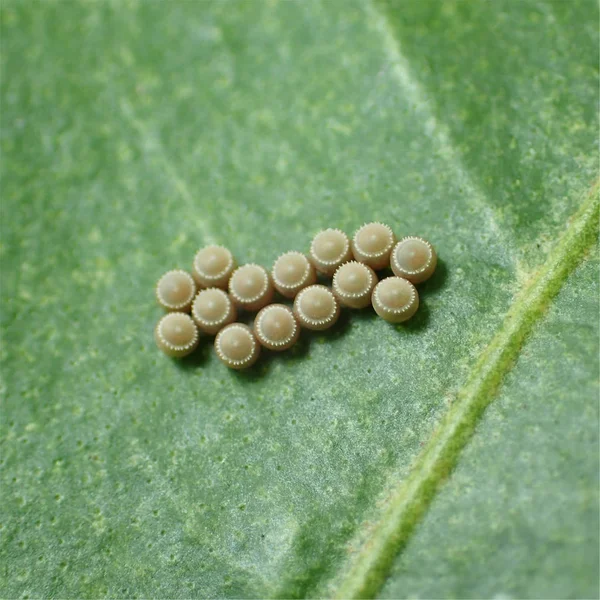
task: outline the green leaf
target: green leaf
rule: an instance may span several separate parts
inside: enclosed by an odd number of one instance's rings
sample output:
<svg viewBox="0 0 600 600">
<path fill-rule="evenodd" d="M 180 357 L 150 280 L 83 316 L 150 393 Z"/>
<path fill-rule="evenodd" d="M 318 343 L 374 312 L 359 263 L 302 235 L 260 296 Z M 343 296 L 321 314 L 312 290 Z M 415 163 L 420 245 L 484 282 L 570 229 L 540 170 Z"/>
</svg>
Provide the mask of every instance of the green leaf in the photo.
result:
<svg viewBox="0 0 600 600">
<path fill-rule="evenodd" d="M 598 388 L 598 248 L 592 257 L 567 280 L 555 303 L 518 360 L 513 371 L 507 375 L 504 388 L 483 417 L 452 478 L 432 504 L 430 511 L 402 554 L 395 561 L 391 576 L 379 596 L 383 598 L 416 597 L 488 598 L 493 597 L 593 598 L 598 595 L 599 466 L 598 423 Z"/>
<path fill-rule="evenodd" d="M 309 2 L 5 2 L 2 6 L 2 108 L 1 329 L 2 401 L 0 475 L 0 593 L 7 597 L 211 597 L 571 595 L 593 595 L 598 582 L 597 411 L 597 262 L 590 258 L 568 281 L 555 305 L 552 299 L 597 238 L 598 210 L 598 65 L 597 4 L 590 2 Z M 423 306 L 407 326 L 389 326 L 368 311 L 346 314 L 334 331 L 304 336 L 293 352 L 264 358 L 250 373 L 231 373 L 213 356 L 208 339 L 192 360 L 170 361 L 155 349 L 151 331 L 160 313 L 153 300 L 153 284 L 167 268 L 188 267 L 196 248 L 212 241 L 228 245 L 240 261 L 270 265 L 285 249 L 305 250 L 317 229 L 334 225 L 350 232 L 366 220 L 386 221 L 400 234 L 421 234 L 433 242 L 442 260 L 435 277 L 421 288 Z"/>
</svg>

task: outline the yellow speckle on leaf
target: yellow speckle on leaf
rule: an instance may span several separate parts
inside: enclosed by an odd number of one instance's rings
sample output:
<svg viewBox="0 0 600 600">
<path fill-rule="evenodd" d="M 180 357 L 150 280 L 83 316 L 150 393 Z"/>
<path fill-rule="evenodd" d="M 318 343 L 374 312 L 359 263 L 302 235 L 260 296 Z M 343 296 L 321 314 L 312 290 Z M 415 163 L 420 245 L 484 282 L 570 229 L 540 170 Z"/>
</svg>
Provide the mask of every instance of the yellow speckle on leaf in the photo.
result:
<svg viewBox="0 0 600 600">
<path fill-rule="evenodd" d="M 97 243 L 102 240 L 102 235 L 100 230 L 96 227 L 94 227 L 90 232 L 88 235 L 88 241 L 91 243 Z"/>
<path fill-rule="evenodd" d="M 185 232 L 181 232 L 173 241 L 170 247 L 170 251 L 175 251 L 187 242 L 188 238 L 187 234 Z"/>
<path fill-rule="evenodd" d="M 348 136 L 352 133 L 352 128 L 346 125 L 345 125 L 334 119 L 330 119 L 328 123 L 328 129 L 342 134 Z"/>
</svg>

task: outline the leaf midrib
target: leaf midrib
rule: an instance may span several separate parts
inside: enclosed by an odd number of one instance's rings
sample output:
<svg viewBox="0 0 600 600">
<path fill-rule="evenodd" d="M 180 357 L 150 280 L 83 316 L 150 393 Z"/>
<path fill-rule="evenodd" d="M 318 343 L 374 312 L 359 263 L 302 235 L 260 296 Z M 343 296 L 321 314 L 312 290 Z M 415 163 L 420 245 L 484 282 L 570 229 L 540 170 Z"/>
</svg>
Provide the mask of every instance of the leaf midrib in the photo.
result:
<svg viewBox="0 0 600 600">
<path fill-rule="evenodd" d="M 407 480 L 398 485 L 390 495 L 388 507 L 357 554 L 348 561 L 334 592 L 336 598 L 365 598 L 375 596 L 384 584 L 394 559 L 406 546 L 419 521 L 423 518 L 444 481 L 456 466 L 462 451 L 471 438 L 486 408 L 496 397 L 503 379 L 513 366 L 525 341 L 538 321 L 543 317 L 550 303 L 569 275 L 577 266 L 597 238 L 600 214 L 598 194 L 600 187 L 597 181 L 544 264 L 528 281 L 509 310 L 501 327 L 483 353 L 466 384 L 457 394 L 452 407 L 444 417 L 437 431 L 417 458 Z"/>
<path fill-rule="evenodd" d="M 415 460 L 408 478 L 391 491 L 386 510 L 375 524 L 369 523 L 369 533 L 330 585 L 330 594 L 338 598 L 365 598 L 375 596 L 385 583 L 394 559 L 406 546 L 420 520 L 424 517 L 445 480 L 458 463 L 462 451 L 473 435 L 476 426 L 488 405 L 495 399 L 504 378 L 514 365 L 524 343 L 569 275 L 581 260 L 598 235 L 599 205 L 598 197 L 599 185 L 596 181 L 545 262 L 523 285 L 499 329 L 475 365 L 466 383 L 456 394 L 452 407 L 443 418 L 438 429 Z M 430 123 L 429 132 L 442 152 L 455 167 L 461 185 L 478 205 L 478 209 L 491 210 L 481 192 L 462 163 L 444 128 L 424 101 L 425 95 L 407 65 L 387 18 L 374 6 L 374 0 L 370 0 L 366 5 L 369 20 L 379 32 L 390 59 L 393 74 L 425 116 L 424 122 Z M 506 248 L 510 248 L 492 213 L 488 218 L 496 227 L 499 242 Z"/>
</svg>

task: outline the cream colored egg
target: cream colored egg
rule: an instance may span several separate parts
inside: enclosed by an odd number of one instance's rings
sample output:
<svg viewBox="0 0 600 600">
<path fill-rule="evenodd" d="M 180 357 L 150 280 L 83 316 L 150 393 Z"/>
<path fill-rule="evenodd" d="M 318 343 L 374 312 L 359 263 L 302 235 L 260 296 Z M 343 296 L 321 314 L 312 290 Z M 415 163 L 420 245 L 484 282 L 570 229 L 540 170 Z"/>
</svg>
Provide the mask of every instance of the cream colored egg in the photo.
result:
<svg viewBox="0 0 600 600">
<path fill-rule="evenodd" d="M 192 305 L 192 316 L 200 330 L 208 334 L 214 335 L 226 325 L 235 321 L 237 317 L 237 313 L 236 309 L 227 293 L 221 289 L 217 288 L 209 288 L 200 291 L 196 296 Z"/>
<path fill-rule="evenodd" d="M 159 280 L 156 286 L 156 297 L 160 305 L 168 311 L 187 312 L 189 311 L 194 297 L 196 293 L 196 286 L 194 281 L 190 274 L 182 270 L 173 270 L 164 274 Z"/>
<path fill-rule="evenodd" d="M 290 348 L 297 342 L 300 332 L 300 328 L 292 311 L 289 307 L 281 304 L 272 304 L 263 308 L 257 315 L 254 322 L 254 332 L 257 339 L 265 348 L 276 351 L 282 351 Z"/>
<path fill-rule="evenodd" d="M 421 283 L 432 277 L 437 265 L 437 256 L 435 251 L 431 244 L 423 238 L 410 236 L 412 237 L 405 237 L 396 244 L 391 255 L 391 267 L 395 275 L 406 279 L 415 284 Z"/>
<path fill-rule="evenodd" d="M 359 309 L 368 306 L 371 302 L 371 296 L 373 289 L 377 283 L 378 278 L 374 271 L 368 265 L 355 261 L 351 261 L 339 267 L 334 275 L 332 285 L 333 292 L 342 306 Z"/>
<path fill-rule="evenodd" d="M 287 298 L 294 298 L 299 291 L 304 288 L 315 283 L 316 279 L 316 273 L 313 265 L 303 253 L 292 251 L 280 256 L 274 263 L 271 274 L 275 289 L 282 295 Z"/>
<path fill-rule="evenodd" d="M 413 284 L 404 278 L 396 277 L 390 277 L 380 281 L 375 288 L 372 295 L 372 304 L 377 314 L 388 322 L 395 323 L 400 323 L 408 320 L 415 314 L 419 306 L 419 296 L 417 291 Z"/>
<path fill-rule="evenodd" d="M 340 307 L 336 298 L 332 292 L 328 287 L 321 285 L 313 285 L 302 290 L 296 297 L 294 302 L 293 311 L 296 318 L 302 327 L 312 330 L 324 330 L 330 328 L 337 322 L 340 312 Z"/>
<path fill-rule="evenodd" d="M 228 367 L 234 369 L 243 369 L 252 366 L 256 361 L 260 354 L 260 346 L 251 329 L 246 325 L 239 323 L 233 323 L 223 328 L 216 336 L 214 346 L 218 357 Z"/>
<path fill-rule="evenodd" d="M 236 266 L 234 258 L 232 254 L 227 248 L 217 245 L 210 245 L 201 249 L 196 253 L 193 263 L 192 274 L 196 282 L 199 287 L 215 287 L 226 289 L 230 278 Z"/>
<path fill-rule="evenodd" d="M 171 312 L 160 319 L 155 329 L 155 340 L 159 348 L 166 354 L 172 357 L 182 357 L 187 355 L 194 351 L 199 342 L 199 334 L 197 326 L 188 314 L 177 312 Z"/>
<path fill-rule="evenodd" d="M 271 302 L 274 294 L 274 288 L 269 274 L 262 266 L 255 264 L 246 264 L 236 269 L 233 273 L 229 282 L 229 294 L 233 303 L 239 308 L 249 311 L 257 311 Z"/>
<path fill-rule="evenodd" d="M 313 239 L 310 248 L 310 258 L 316 269 L 323 274 L 327 276 L 332 276 L 340 265 L 353 259 L 350 239 L 342 230 L 330 228 L 317 233 Z"/>
<path fill-rule="evenodd" d="M 352 249 L 355 260 L 363 263 L 376 270 L 389 267 L 391 251 L 396 241 L 396 237 L 390 227 L 382 223 L 375 222 L 366 224 L 359 228 L 355 233 L 352 243 Z"/>
</svg>

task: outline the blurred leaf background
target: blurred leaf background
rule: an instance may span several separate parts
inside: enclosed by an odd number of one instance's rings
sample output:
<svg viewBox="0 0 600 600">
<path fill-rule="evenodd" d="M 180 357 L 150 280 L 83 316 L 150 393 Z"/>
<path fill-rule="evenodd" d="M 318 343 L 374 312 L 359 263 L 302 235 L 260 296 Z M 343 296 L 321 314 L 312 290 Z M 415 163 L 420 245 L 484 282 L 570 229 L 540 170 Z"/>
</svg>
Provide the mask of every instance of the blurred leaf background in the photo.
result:
<svg viewBox="0 0 600 600">
<path fill-rule="evenodd" d="M 583 597 L 598 597 L 598 60 L 598 5 L 590 0 L 512 2 L 242 1 L 100 2 L 5 0 L 1 8 L 1 321 L 0 592 L 3 597 Z M 151 331 L 160 314 L 153 297 L 154 282 L 167 268 L 188 268 L 195 250 L 208 243 L 225 243 L 241 262 L 257 261 L 268 267 L 283 250 L 306 250 L 316 230 L 334 225 L 349 232 L 371 219 L 389 223 L 399 235 L 423 235 L 434 243 L 442 260 L 435 277 L 422 287 L 422 308 L 407 326 L 390 326 L 368 311 L 346 314 L 334 330 L 304 337 L 292 352 L 264 358 L 251 373 L 231 373 L 216 360 L 209 339 L 192 359 L 174 363 L 155 349 Z"/>
</svg>

